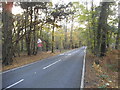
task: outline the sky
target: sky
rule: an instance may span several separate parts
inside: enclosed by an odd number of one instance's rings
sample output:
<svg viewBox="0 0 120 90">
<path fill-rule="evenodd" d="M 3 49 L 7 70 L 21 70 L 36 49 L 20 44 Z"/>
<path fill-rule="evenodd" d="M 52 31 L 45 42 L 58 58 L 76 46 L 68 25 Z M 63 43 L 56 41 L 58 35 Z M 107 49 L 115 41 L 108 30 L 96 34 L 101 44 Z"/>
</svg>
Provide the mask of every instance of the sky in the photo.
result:
<svg viewBox="0 0 120 90">
<path fill-rule="evenodd" d="M 12 12 L 14 15 L 19 14 L 23 12 L 23 9 L 19 6 L 13 6 L 12 11 Z"/>
<path fill-rule="evenodd" d="M 86 1 L 90 3 L 92 0 L 52 0 L 53 3 L 58 3 L 56 2 L 63 1 L 64 3 L 73 2 L 81 2 L 79 3 L 83 2 L 87 2 Z M 93 0 L 94 3 L 98 5 L 101 0 Z"/>
<path fill-rule="evenodd" d="M 59 2 L 62 1 L 65 3 L 72 2 L 78 2 L 83 3 L 88 2 L 88 6 L 89 6 L 92 0 L 52 0 L 52 1 L 54 4 Z M 103 0 L 93 0 L 93 3 L 98 6 L 100 2 L 101 1 Z M 108 0 L 108 1 L 109 1 L 110 0 Z"/>
</svg>

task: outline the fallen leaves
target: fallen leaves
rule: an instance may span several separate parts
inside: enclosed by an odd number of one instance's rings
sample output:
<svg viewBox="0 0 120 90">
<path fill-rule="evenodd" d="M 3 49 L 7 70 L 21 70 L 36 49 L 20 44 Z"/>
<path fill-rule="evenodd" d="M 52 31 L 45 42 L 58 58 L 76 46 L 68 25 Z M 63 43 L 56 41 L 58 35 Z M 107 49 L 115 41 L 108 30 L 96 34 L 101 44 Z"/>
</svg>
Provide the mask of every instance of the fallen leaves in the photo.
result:
<svg viewBox="0 0 120 90">
<path fill-rule="evenodd" d="M 92 54 L 87 54 L 86 64 L 87 66 L 86 65 L 85 82 L 87 79 L 87 83 L 85 83 L 85 88 L 118 88 L 118 53 L 120 53 L 119 51 L 113 50 L 113 53 L 112 51 L 107 53 L 106 57 L 102 58 L 99 58 L 95 56 Z M 99 60 L 99 63 L 96 63 L 96 61 L 98 62 Z M 89 67 L 91 66 L 92 68 Z M 88 76 L 89 73 L 89 78 Z M 90 84 L 91 83 L 93 84 Z"/>
<path fill-rule="evenodd" d="M 29 56 L 25 54 L 23 54 L 19 57 L 15 57 L 12 65 L 4 66 L 3 65 L 2 71 L 8 70 L 14 68 L 18 67 L 31 63 L 42 59 L 47 58 L 51 56 L 53 56 L 61 53 L 59 52 L 58 51 L 54 53 L 54 54 L 49 51 L 47 52 L 40 52 L 36 55 L 33 55 Z"/>
</svg>

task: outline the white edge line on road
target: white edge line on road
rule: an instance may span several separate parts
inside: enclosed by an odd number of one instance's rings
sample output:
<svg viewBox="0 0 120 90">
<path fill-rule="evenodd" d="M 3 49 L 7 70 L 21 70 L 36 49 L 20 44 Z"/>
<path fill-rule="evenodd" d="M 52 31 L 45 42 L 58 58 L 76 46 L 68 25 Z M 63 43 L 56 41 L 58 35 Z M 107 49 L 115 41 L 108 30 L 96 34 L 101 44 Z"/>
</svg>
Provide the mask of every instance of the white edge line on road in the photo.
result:
<svg viewBox="0 0 120 90">
<path fill-rule="evenodd" d="M 47 69 L 49 67 L 59 62 L 60 61 L 61 61 L 61 59 L 59 60 L 54 62 L 55 63 L 50 64 L 43 68 L 43 69 Z"/>
<path fill-rule="evenodd" d="M 2 90 L 5 90 L 14 86 L 23 81 L 25 79 L 22 79 L 17 82 L 9 86 Z"/>
<path fill-rule="evenodd" d="M 84 51 L 85 52 L 84 57 L 83 66 L 82 70 L 82 74 L 81 83 L 80 90 L 82 90 L 83 87 L 84 89 L 84 80 L 85 68 L 85 60 L 86 54 L 86 50 L 87 46 Z"/>
<path fill-rule="evenodd" d="M 1 73 L 0 74 L 1 74 L 4 73 L 3 74 L 8 72 L 13 71 L 17 69 L 18 69 L 31 65 L 36 63 L 40 61 L 38 61 L 28 64 L 15 68 L 8 70 Z"/>
</svg>

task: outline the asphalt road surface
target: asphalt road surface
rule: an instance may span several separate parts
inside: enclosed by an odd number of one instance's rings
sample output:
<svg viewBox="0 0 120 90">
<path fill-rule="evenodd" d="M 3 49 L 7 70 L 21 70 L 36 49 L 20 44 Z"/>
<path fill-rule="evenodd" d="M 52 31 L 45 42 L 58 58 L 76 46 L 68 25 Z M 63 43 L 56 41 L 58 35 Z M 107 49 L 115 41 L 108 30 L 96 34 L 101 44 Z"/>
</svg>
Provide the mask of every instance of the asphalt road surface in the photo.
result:
<svg viewBox="0 0 120 90">
<path fill-rule="evenodd" d="M 42 60 L 24 66 L 14 69 L 2 73 L 2 87 L 3 89 L 12 88 L 80 88 L 82 78 L 82 74 L 83 64 L 85 52 L 86 47 L 85 46 L 78 49 L 71 50 L 67 52 Z"/>
</svg>

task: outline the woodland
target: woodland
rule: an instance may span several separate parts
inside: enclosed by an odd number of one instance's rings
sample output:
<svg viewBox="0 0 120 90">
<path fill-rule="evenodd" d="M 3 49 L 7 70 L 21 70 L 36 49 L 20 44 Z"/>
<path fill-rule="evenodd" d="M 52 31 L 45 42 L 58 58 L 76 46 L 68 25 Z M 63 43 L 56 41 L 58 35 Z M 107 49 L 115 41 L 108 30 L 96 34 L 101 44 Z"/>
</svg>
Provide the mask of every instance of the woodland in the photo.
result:
<svg viewBox="0 0 120 90">
<path fill-rule="evenodd" d="M 54 50 L 61 50 L 59 51 L 73 49 L 82 47 L 83 46 L 87 46 L 87 49 L 91 52 L 96 56 L 98 57 L 102 57 L 106 56 L 106 52 L 107 52 L 114 49 L 119 50 L 120 48 L 120 12 L 119 14 L 120 9 L 120 5 L 117 1 L 113 2 L 102 2 L 97 6 L 94 2 L 94 0 L 90 0 L 92 1 L 90 3 L 84 2 L 85 3 L 73 2 L 65 3 L 61 2 L 61 3 L 54 4 L 51 2 L 2 2 L 2 9 L 0 13 L 2 16 L 2 21 L 0 21 L 0 25 L 2 28 L 2 62 L 4 65 L 8 65 L 12 64 L 13 60 L 13 57 L 19 56 L 20 58 L 20 53 L 25 52 L 28 56 L 33 55 L 37 55 L 39 51 L 40 52 L 45 51 L 51 51 L 52 54 L 56 51 Z M 12 11 L 13 5 L 18 6 L 22 8 L 24 12 L 16 15 L 12 14 Z M 41 41 L 42 46 L 38 48 L 38 39 L 41 39 L 42 43 Z"/>
</svg>

